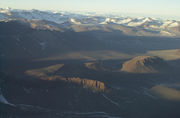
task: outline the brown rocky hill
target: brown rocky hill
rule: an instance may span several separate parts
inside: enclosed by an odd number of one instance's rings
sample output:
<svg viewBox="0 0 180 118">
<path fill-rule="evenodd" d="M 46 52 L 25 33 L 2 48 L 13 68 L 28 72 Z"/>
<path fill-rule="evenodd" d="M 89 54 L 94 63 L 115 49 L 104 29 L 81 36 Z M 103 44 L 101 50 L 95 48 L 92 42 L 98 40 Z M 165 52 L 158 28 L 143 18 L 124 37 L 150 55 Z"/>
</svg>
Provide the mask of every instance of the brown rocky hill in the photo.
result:
<svg viewBox="0 0 180 118">
<path fill-rule="evenodd" d="M 136 57 L 135 57 L 132 59 L 123 63 L 123 65 L 121 71 L 125 72 L 134 73 L 152 73 L 163 72 L 167 70 L 169 70 L 170 66 L 162 59 L 156 56 L 138 56 Z"/>
</svg>

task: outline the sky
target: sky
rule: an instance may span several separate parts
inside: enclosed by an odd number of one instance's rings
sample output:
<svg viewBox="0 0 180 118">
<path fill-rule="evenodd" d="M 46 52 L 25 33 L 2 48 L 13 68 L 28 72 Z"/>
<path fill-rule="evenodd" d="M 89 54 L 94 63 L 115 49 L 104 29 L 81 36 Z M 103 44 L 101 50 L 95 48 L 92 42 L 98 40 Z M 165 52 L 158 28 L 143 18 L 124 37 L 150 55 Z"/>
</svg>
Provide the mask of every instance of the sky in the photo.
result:
<svg viewBox="0 0 180 118">
<path fill-rule="evenodd" d="M 171 19 L 179 19 L 180 21 L 180 0 L 0 0 L 0 7 L 3 8 L 10 7 L 16 9 L 30 9 L 49 10 L 55 10 L 74 11 L 80 11 L 99 12 L 107 13 L 114 12 L 114 13 L 134 15 L 145 16 L 165 17 Z"/>
</svg>

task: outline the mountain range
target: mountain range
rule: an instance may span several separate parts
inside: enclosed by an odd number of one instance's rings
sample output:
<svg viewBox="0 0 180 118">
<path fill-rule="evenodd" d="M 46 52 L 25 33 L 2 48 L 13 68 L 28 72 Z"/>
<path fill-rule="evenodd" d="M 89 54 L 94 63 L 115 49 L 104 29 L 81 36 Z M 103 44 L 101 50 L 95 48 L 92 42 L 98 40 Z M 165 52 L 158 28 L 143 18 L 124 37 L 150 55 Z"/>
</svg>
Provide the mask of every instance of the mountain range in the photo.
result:
<svg viewBox="0 0 180 118">
<path fill-rule="evenodd" d="M 176 37 L 180 37 L 180 21 L 172 20 L 162 20 L 154 18 L 146 17 L 139 17 L 135 18 L 131 17 L 110 16 L 93 14 L 85 14 L 65 12 L 42 11 L 33 9 L 34 10 L 30 10 L 8 9 L 2 9 L 1 7 L 0 12 L 0 20 L 3 21 L 7 22 L 10 20 L 18 20 L 28 24 L 33 28 L 43 29 L 60 30 L 60 31 L 67 30 L 72 30 L 76 32 L 95 31 L 102 31 L 109 32 L 118 31 L 126 35 L 141 36 L 161 36 Z"/>
</svg>

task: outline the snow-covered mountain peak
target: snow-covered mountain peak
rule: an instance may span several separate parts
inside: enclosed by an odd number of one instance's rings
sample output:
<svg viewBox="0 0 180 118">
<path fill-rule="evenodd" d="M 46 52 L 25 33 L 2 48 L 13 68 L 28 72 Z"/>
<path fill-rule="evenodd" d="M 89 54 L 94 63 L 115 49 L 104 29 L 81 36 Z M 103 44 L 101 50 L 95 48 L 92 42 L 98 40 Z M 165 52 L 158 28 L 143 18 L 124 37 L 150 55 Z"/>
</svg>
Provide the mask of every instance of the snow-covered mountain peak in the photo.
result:
<svg viewBox="0 0 180 118">
<path fill-rule="evenodd" d="M 92 29 L 96 29 L 98 28 L 96 26 L 103 25 L 112 25 L 122 26 L 128 28 L 135 28 L 139 30 L 143 30 L 152 31 L 150 32 L 156 31 L 163 32 L 163 34 L 169 34 L 164 32 L 174 33 L 172 32 L 176 31 L 176 33 L 179 33 L 180 23 L 179 21 L 171 20 L 160 20 L 155 18 L 145 17 L 139 17 L 135 18 L 131 17 L 126 17 L 111 15 L 98 15 L 95 13 L 78 13 L 80 12 L 74 13 L 70 12 L 58 11 L 42 11 L 34 9 L 30 10 L 25 10 L 13 9 L 7 8 L 9 9 L 2 9 L 1 7 L 0 12 L 0 21 L 8 19 L 14 19 L 37 20 L 49 21 L 47 25 L 43 24 L 43 28 L 45 26 L 51 26 L 52 22 L 62 26 L 63 27 L 68 27 L 72 25 L 82 25 L 82 27 L 86 26 L 83 24 L 94 26 L 96 27 Z M 41 26 L 37 24 L 36 25 L 32 25 L 34 26 L 38 25 L 39 28 Z M 83 28 L 81 29 L 85 29 L 87 28 Z"/>
</svg>

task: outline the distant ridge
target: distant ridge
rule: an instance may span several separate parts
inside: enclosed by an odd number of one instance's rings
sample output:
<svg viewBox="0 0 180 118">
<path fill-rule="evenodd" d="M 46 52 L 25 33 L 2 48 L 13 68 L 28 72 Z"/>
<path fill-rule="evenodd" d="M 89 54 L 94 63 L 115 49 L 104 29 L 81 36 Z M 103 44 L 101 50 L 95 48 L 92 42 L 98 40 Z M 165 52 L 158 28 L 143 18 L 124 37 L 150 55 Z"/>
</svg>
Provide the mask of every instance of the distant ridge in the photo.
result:
<svg viewBox="0 0 180 118">
<path fill-rule="evenodd" d="M 72 30 L 76 32 L 97 31 L 101 31 L 110 32 L 117 31 L 121 32 L 126 35 L 141 36 L 153 36 L 174 37 L 180 37 L 180 21 L 172 20 L 162 20 L 154 18 L 144 17 L 128 17 L 116 16 L 102 15 L 92 14 L 76 13 L 64 12 L 42 11 L 33 9 L 33 10 L 8 9 L 4 9 L 0 8 L 0 21 L 2 21 L 10 19 L 22 20 L 23 18 L 26 22 L 30 23 L 32 28 L 45 29 L 56 30 L 61 31 L 62 29 L 63 28 Z"/>
</svg>

